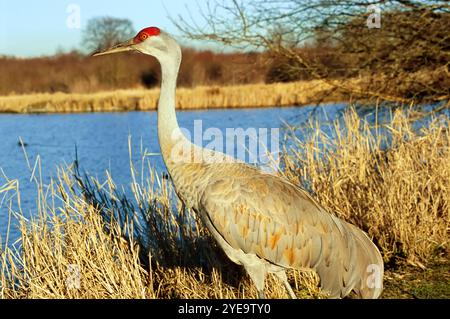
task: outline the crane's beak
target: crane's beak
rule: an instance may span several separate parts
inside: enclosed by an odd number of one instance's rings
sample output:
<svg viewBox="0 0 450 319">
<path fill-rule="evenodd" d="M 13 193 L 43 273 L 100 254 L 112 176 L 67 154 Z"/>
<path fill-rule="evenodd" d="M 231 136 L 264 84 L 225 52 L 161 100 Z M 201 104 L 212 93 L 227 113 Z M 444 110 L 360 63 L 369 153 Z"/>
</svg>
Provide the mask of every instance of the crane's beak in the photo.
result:
<svg viewBox="0 0 450 319">
<path fill-rule="evenodd" d="M 134 44 L 134 39 L 130 39 L 130 40 L 120 43 L 107 49 L 96 52 L 93 53 L 92 56 L 98 56 L 103 55 L 110 54 L 127 51 L 131 51 L 134 50 L 133 46 L 135 43 Z"/>
</svg>

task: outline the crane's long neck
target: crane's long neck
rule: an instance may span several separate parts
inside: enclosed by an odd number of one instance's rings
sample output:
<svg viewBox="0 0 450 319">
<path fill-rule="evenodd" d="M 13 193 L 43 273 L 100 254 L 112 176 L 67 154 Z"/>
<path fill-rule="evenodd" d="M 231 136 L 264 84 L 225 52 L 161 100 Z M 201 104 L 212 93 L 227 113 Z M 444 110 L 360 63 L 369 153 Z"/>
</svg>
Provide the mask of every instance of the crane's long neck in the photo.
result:
<svg viewBox="0 0 450 319">
<path fill-rule="evenodd" d="M 160 60 L 162 75 L 162 79 L 160 97 L 158 107 L 158 136 L 163 158 L 169 170 L 170 170 L 171 155 L 173 147 L 178 143 L 188 143 L 187 139 L 182 135 L 177 121 L 175 107 L 175 101 L 177 77 L 181 61 L 181 54 L 177 52 L 172 56 L 168 56 L 167 59 Z"/>
</svg>

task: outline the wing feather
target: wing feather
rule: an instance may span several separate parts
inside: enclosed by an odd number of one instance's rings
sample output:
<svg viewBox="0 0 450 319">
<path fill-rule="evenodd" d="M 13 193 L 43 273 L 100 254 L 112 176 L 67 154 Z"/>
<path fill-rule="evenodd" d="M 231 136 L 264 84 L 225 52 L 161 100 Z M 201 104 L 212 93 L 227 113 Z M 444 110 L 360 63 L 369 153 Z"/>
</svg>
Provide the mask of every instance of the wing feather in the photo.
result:
<svg viewBox="0 0 450 319">
<path fill-rule="evenodd" d="M 257 256 L 271 263 L 288 268 L 311 268 L 317 271 L 321 279 L 321 287 L 335 297 L 344 296 L 365 278 L 363 273 L 369 264 L 380 262 L 379 251 L 361 230 L 328 213 L 305 191 L 279 177 L 250 169 L 245 174 L 241 172 L 210 180 L 201 197 L 200 210 L 207 214 L 215 228 L 232 247 Z"/>
</svg>

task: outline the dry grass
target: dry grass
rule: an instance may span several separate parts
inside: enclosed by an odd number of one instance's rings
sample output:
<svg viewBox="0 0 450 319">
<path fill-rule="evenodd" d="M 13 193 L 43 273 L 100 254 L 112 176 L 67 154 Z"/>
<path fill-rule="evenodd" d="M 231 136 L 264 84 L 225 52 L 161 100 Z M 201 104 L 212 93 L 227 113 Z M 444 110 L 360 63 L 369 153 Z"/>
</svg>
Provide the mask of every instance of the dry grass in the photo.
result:
<svg viewBox="0 0 450 319">
<path fill-rule="evenodd" d="M 177 92 L 177 109 L 235 108 L 252 107 L 262 107 L 304 105 L 318 102 L 319 97 L 326 96 L 323 101 L 339 100 L 339 96 L 328 94 L 331 86 L 321 81 L 314 80 L 301 82 L 270 84 L 254 84 L 231 86 L 200 86 L 193 88 L 180 88 Z M 89 112 L 129 111 L 138 110 L 143 111 L 156 110 L 159 94 L 159 89 L 131 89 L 108 92 L 103 92 L 88 94 L 45 93 L 41 94 L 18 95 L 4 96 L 0 97 L 0 113 L 66 113 Z"/>
<path fill-rule="evenodd" d="M 226 258 L 197 218 L 192 212 L 184 210 L 181 205 L 173 196 L 173 190 L 166 180 L 158 177 L 151 168 L 147 172 L 143 167 L 140 175 L 132 165 L 133 180 L 132 185 L 135 200 L 123 197 L 110 177 L 103 183 L 91 177 L 82 178 L 73 164 L 59 171 L 58 180 L 46 186 L 39 183 L 40 178 L 35 178 L 39 191 L 39 211 L 34 219 L 29 221 L 19 216 L 21 236 L 18 248 L 6 247 L 0 251 L 0 298 L 253 298 L 257 295 L 254 286 L 241 268 L 234 264 Z M 306 297 L 321 297 L 317 287 L 318 279 L 314 273 L 291 271 L 289 275 L 299 296 Z M 269 276 L 267 294 L 272 298 L 288 298 L 287 294 L 282 284 L 275 277 Z M 19 195 L 13 182 L 0 189 L 0 193 L 13 192 L 9 196 Z M 74 277 L 73 266 L 80 270 L 79 286 L 71 286 Z M 59 203 L 59 208 L 54 207 L 55 202 Z"/>
<path fill-rule="evenodd" d="M 297 139 L 293 151 L 295 155 L 286 157 L 286 176 L 297 183 L 308 186 L 318 200 L 338 216 L 347 220 L 365 230 L 382 250 L 385 262 L 395 257 L 402 257 L 412 263 L 426 262 L 438 250 L 445 251 L 448 247 L 448 232 L 450 224 L 450 149 L 449 118 L 443 115 L 418 132 L 413 130 L 410 118 L 400 109 L 393 114 L 391 123 L 385 126 L 371 127 L 368 122 L 361 119 L 354 110 L 350 110 L 344 117 L 343 123 L 335 122 L 330 129 L 338 134 L 332 138 L 319 129 L 313 122 L 309 131 L 314 133 L 304 142 Z M 385 149 L 384 145 L 391 145 L 390 149 Z"/>
<path fill-rule="evenodd" d="M 211 239 L 207 231 L 192 212 L 184 210 L 181 205 L 173 196 L 173 189 L 167 181 L 158 177 L 150 167 L 149 159 L 145 158 L 139 170 L 131 164 L 132 177 L 131 186 L 135 198 L 127 198 L 121 195 L 111 178 L 102 183 L 90 177 L 81 177 L 74 165 L 60 171 L 58 180 L 45 187 L 35 178 L 39 190 L 39 211 L 35 219 L 28 221 L 21 219 L 21 248 L 14 249 L 10 246 L 1 251 L 0 297 L 6 298 L 252 298 L 257 294 L 252 284 L 241 268 L 228 261 Z M 352 110 L 346 115 L 343 123 L 334 125 L 337 129 L 346 128 L 335 140 L 330 138 L 318 129 L 305 142 L 295 141 L 292 153 L 284 157 L 287 167 L 283 174 L 288 178 L 311 189 L 315 197 L 339 216 L 351 221 L 368 231 L 382 251 L 385 260 L 401 257 L 421 265 L 431 259 L 437 250 L 447 258 L 450 200 L 450 141 L 447 116 L 436 120 L 418 134 L 412 131 L 407 116 L 396 112 L 393 123 L 385 127 L 392 137 L 392 148 L 385 152 L 382 147 L 382 139 Z M 315 274 L 292 271 L 289 275 L 297 295 L 303 298 L 317 298 L 322 296 L 316 286 L 318 282 Z M 270 275 L 266 293 L 272 298 L 286 298 L 287 294 L 281 284 Z M 78 265 L 81 275 L 79 289 L 70 289 L 66 281 L 71 274 L 69 265 Z M 14 180 L 0 188 L 0 192 L 18 200 Z M 318 149 L 319 144 L 325 145 L 324 152 Z"/>
</svg>

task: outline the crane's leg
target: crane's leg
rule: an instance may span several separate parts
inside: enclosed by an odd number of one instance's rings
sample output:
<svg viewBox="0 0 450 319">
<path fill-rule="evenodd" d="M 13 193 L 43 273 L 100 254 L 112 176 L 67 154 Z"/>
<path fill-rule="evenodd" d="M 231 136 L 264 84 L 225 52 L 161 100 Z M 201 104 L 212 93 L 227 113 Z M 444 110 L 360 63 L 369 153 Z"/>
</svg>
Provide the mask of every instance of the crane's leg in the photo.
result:
<svg viewBox="0 0 450 319">
<path fill-rule="evenodd" d="M 288 292 L 288 293 L 292 300 L 293 299 L 297 299 L 297 298 L 293 290 L 288 281 L 286 273 L 284 270 L 280 270 L 282 271 L 275 272 L 276 276 L 281 280 L 285 287 Z"/>
<path fill-rule="evenodd" d="M 258 289 L 258 299 L 266 299 L 265 292 L 264 294 L 264 290 L 260 291 Z"/>
<path fill-rule="evenodd" d="M 264 265 L 260 264 L 254 265 L 244 264 L 244 267 L 250 277 L 254 283 L 256 287 L 258 296 L 258 299 L 266 299 L 264 291 L 265 284 L 266 270 L 266 269 Z"/>
</svg>

